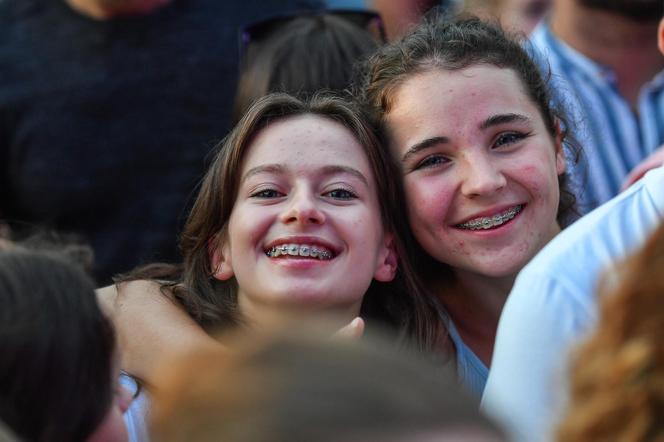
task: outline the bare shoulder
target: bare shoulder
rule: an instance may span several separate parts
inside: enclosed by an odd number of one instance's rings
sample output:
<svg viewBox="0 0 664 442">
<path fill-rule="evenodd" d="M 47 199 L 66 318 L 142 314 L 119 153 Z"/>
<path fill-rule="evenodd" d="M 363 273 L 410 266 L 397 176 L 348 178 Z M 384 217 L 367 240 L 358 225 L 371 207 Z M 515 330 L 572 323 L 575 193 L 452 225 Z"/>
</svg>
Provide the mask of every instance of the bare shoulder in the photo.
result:
<svg viewBox="0 0 664 442">
<path fill-rule="evenodd" d="M 108 285 L 110 286 L 103 287 L 96 290 L 96 294 L 98 302 L 103 312 L 108 315 L 112 315 L 114 311 L 114 307 L 117 297 L 117 287 L 114 285 Z"/>
<path fill-rule="evenodd" d="M 137 307 L 141 306 L 158 304 L 171 301 L 163 291 L 160 283 L 156 281 L 146 280 L 135 280 L 111 285 L 97 289 L 96 294 L 103 311 L 108 314 L 116 313 L 121 308 L 125 308 L 133 306 Z"/>
</svg>

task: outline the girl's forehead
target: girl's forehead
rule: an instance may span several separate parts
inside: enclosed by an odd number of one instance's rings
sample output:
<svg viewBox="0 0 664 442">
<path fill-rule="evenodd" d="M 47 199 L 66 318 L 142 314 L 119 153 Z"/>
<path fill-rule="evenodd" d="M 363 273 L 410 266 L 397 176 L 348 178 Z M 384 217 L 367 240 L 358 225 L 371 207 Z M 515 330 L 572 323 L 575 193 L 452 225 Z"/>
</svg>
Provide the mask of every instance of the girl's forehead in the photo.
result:
<svg viewBox="0 0 664 442">
<path fill-rule="evenodd" d="M 349 166 L 369 171 L 370 165 L 364 148 L 353 132 L 341 123 L 324 116 L 306 114 L 285 118 L 274 122 L 259 131 L 248 146 L 243 159 L 243 173 L 262 164 L 278 164 L 294 167 L 312 167 L 328 165 Z"/>
<path fill-rule="evenodd" d="M 392 94 L 391 107 L 385 116 L 388 126 L 394 115 L 415 114 L 430 114 L 433 109 L 452 117 L 459 111 L 467 111 L 469 107 L 480 113 L 496 113 L 502 106 L 520 108 L 524 111 L 540 113 L 537 105 L 530 96 L 520 76 L 512 68 L 503 68 L 487 64 L 478 64 L 459 69 L 448 69 L 437 67 L 413 74 L 396 87 Z"/>
</svg>

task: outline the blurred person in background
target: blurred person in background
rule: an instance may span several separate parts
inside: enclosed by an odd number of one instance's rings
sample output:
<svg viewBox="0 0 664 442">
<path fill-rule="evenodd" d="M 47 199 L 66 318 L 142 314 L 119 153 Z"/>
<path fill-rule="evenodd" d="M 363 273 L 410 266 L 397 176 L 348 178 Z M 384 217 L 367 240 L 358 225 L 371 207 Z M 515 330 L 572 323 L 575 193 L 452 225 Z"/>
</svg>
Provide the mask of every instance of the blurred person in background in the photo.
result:
<svg viewBox="0 0 664 442">
<path fill-rule="evenodd" d="M 486 442 L 505 440 L 496 426 L 478 412 L 476 401 L 458 385 L 453 366 L 437 367 L 404 350 L 397 352 L 391 343 L 380 335 L 368 335 L 363 341 L 331 340 L 313 328 L 297 328 L 286 333 L 237 338 L 229 347 L 238 349 L 232 353 L 202 349 L 164 366 L 160 375 L 162 388 L 155 393 L 151 428 L 155 442 L 201 442 L 225 440 L 237 442 L 344 441 L 454 441 L 469 440 Z"/>
<path fill-rule="evenodd" d="M 206 168 L 205 158 L 212 145 L 231 128 L 231 112 L 238 75 L 237 32 L 243 25 L 285 11 L 320 8 L 321 0 L 247 0 L 242 2 L 210 0 L 5 0 L 0 2 L 0 217 L 12 227 L 17 238 L 37 224 L 63 233 L 77 233 L 92 245 L 96 255 L 94 274 L 98 284 L 109 283 L 112 275 L 149 261 L 177 261 L 176 243 L 189 196 Z"/>
<path fill-rule="evenodd" d="M 415 26 L 426 13 L 433 8 L 438 7 L 442 10 L 453 11 L 460 7 L 461 0 L 371 0 L 372 6 L 379 12 L 385 23 L 386 32 L 387 36 L 390 41 L 398 39 L 406 33 L 411 27 Z"/>
<path fill-rule="evenodd" d="M 659 21 L 664 12 L 664 1 L 656 0 L 554 0 L 548 17 L 532 32 L 531 39 L 545 75 L 550 72 L 558 95 L 554 98 L 567 107 L 577 125 L 576 136 L 584 148 L 585 157 L 579 165 L 571 169 L 579 199 L 579 209 L 584 213 L 616 195 L 624 185 L 632 182 L 644 173 L 641 162 L 653 153 L 664 161 L 664 152 L 656 149 L 664 142 L 664 59 L 658 51 L 656 38 Z"/>
<path fill-rule="evenodd" d="M 348 88 L 357 63 L 376 49 L 377 45 L 385 42 L 385 35 L 380 16 L 364 6 L 362 0 L 342 5 L 344 9 L 325 8 L 317 12 L 301 13 L 290 16 L 281 14 L 246 26 L 243 30 L 240 43 L 242 52 L 239 80 L 232 118 L 236 124 L 255 100 L 271 92 L 283 92 L 302 97 L 312 96 L 316 91 L 323 90 L 341 92 Z"/>
<path fill-rule="evenodd" d="M 551 0 L 465 0 L 464 5 L 465 11 L 479 16 L 486 19 L 499 21 L 502 27 L 509 32 L 521 33 L 526 35 L 530 34 L 535 27 L 548 11 L 551 4 Z"/>
</svg>

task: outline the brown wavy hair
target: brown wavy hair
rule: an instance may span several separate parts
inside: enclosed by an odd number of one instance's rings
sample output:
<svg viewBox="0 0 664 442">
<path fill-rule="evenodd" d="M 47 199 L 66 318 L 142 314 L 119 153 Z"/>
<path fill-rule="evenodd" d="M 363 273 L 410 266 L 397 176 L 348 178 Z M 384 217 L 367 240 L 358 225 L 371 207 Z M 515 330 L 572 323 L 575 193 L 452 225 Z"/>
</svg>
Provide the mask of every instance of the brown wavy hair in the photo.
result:
<svg viewBox="0 0 664 442">
<path fill-rule="evenodd" d="M 399 257 L 399 267 L 395 280 L 388 283 L 373 281 L 364 297 L 361 314 L 368 322 L 377 321 L 390 325 L 401 332 L 402 337 L 415 341 L 423 349 L 431 348 L 436 332 L 437 318 L 428 297 L 416 277 L 409 258 L 413 242 L 406 218 L 400 215 L 404 206 L 404 199 L 398 166 L 390 156 L 385 154 L 373 127 L 361 109 L 350 101 L 326 94 L 318 94 L 309 99 L 299 99 L 286 94 L 277 93 L 258 99 L 224 141 L 217 146 L 217 153 L 203 180 L 181 236 L 179 245 L 184 260 L 181 265 L 152 264 L 116 278 L 116 282 L 141 279 L 159 280 L 162 284 L 162 293 L 172 297 L 184 307 L 188 314 L 206 330 L 230 327 L 243 322 L 237 307 L 237 284 L 234 277 L 229 281 L 220 281 L 214 278 L 210 263 L 209 248 L 220 244 L 225 234 L 238 191 L 242 161 L 255 136 L 269 124 L 299 115 L 314 115 L 340 123 L 350 131 L 364 149 L 375 177 L 382 221 L 386 231 L 394 234 L 396 251 Z"/>
<path fill-rule="evenodd" d="M 600 304 L 600 317 L 598 327 L 589 340 L 575 351 L 571 364 L 571 399 L 567 413 L 558 431 L 558 440 L 562 442 L 607 440 L 642 441 L 664 440 L 664 280 L 664 224 L 662 224 L 641 250 L 619 266 L 619 283 L 608 291 L 604 282 Z"/>
</svg>

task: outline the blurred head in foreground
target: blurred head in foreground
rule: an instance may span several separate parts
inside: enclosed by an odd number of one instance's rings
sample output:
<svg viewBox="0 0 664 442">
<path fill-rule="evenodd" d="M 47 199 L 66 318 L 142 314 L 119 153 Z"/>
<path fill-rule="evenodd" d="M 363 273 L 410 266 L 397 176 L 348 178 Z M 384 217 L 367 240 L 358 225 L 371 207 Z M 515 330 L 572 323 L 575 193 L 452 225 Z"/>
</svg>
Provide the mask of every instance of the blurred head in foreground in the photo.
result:
<svg viewBox="0 0 664 442">
<path fill-rule="evenodd" d="M 154 399 L 153 434 L 155 441 L 213 441 L 222 440 L 262 442 L 295 441 L 362 441 L 366 440 L 399 441 L 460 440 L 491 441 L 504 440 L 495 426 L 479 414 L 477 403 L 461 390 L 456 381 L 456 375 L 451 367 L 434 367 L 411 354 L 395 351 L 381 340 L 344 341 L 325 339 L 307 329 L 296 334 L 282 334 L 237 341 L 237 352 L 202 352 L 169 366 L 162 383 L 166 388 L 157 392 Z"/>
<path fill-rule="evenodd" d="M 115 353 L 115 336 L 113 327 L 98 306 L 93 283 L 77 265 L 54 253 L 41 253 L 19 249 L 0 252 L 0 374 L 0 420 L 22 441 L 58 441 L 123 442 L 127 440 L 127 432 L 122 417 L 131 400 L 128 393 L 118 385 L 119 368 Z"/>
</svg>

